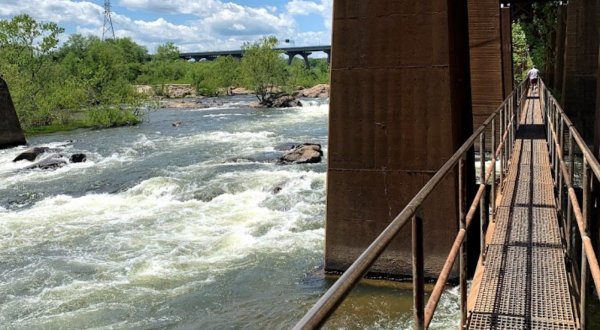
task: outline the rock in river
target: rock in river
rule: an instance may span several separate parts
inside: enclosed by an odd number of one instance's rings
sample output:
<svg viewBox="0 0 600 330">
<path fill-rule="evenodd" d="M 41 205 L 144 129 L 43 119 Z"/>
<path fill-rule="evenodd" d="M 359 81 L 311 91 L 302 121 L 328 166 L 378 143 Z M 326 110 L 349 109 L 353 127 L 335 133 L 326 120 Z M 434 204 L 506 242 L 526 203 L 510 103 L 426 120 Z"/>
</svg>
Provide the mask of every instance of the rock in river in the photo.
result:
<svg viewBox="0 0 600 330">
<path fill-rule="evenodd" d="M 34 147 L 23 152 L 16 157 L 12 162 L 16 162 L 22 160 L 34 161 L 39 155 L 47 152 L 51 149 L 47 147 Z"/>
<path fill-rule="evenodd" d="M 317 163 L 321 162 L 323 153 L 320 144 L 305 143 L 298 146 L 294 149 L 284 154 L 279 160 L 284 164 L 294 164 L 313 163 Z"/>
<path fill-rule="evenodd" d="M 43 170 L 60 168 L 70 163 L 79 163 L 87 161 L 87 155 L 79 153 L 78 154 L 74 154 L 70 156 L 68 160 L 61 155 L 55 155 L 33 164 L 24 168 L 28 170 L 33 169 L 41 169 Z"/>
</svg>

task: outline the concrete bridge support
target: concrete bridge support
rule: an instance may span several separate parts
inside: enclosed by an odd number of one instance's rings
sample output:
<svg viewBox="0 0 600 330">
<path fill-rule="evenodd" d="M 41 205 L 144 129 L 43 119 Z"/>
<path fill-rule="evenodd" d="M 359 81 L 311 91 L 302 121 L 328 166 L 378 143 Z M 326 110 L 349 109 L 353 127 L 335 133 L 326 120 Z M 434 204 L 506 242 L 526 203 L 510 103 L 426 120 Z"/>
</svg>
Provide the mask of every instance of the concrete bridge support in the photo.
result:
<svg viewBox="0 0 600 330">
<path fill-rule="evenodd" d="M 368 0 L 364 1 L 335 0 L 333 12 L 333 55 L 332 59 L 328 157 L 325 271 L 344 271 L 384 229 L 472 132 L 472 123 L 468 53 L 467 1 L 427 0 Z M 457 173 L 451 173 L 427 200 L 423 210 L 425 234 L 425 277 L 434 278 L 439 274 L 457 231 Z M 398 277 L 411 277 L 411 229 L 407 225 L 375 265 L 371 272 Z"/>
<path fill-rule="evenodd" d="M 490 114 L 494 112 L 502 102 L 504 98 L 503 55 L 503 46 L 501 28 L 500 6 L 498 0 L 468 0 L 470 55 L 471 79 L 473 110 L 473 125 L 474 129 L 478 128 Z M 491 126 L 486 132 L 487 137 L 491 136 Z M 487 150 L 492 144 L 488 143 Z M 512 54 L 510 60 L 512 64 Z"/>
<path fill-rule="evenodd" d="M 0 75 L 0 149 L 4 149 L 27 144 L 17 116 L 12 99 L 11 98 L 8 87 L 6 83 Z"/>
<path fill-rule="evenodd" d="M 565 111 L 588 144 L 593 143 L 594 127 L 594 120 L 595 112 L 597 89 L 598 65 L 598 51 L 600 44 L 600 0 L 570 0 L 568 5 L 564 73 L 562 93 L 562 101 Z"/>
<path fill-rule="evenodd" d="M 563 5 L 559 7 L 557 17 L 557 23 L 555 47 L 555 52 L 554 81 L 553 88 L 556 95 L 562 95 L 562 88 L 564 72 L 565 43 L 566 31 L 566 25 L 568 5 Z"/>
<path fill-rule="evenodd" d="M 313 53 L 311 52 L 287 52 L 286 54 L 288 57 L 288 65 L 291 65 L 293 59 L 296 55 L 300 55 L 304 60 L 306 69 L 310 69 L 310 64 L 308 60 L 308 56 Z"/>
<path fill-rule="evenodd" d="M 512 18 L 511 7 L 504 7 L 500 9 L 501 27 L 502 56 L 503 94 L 503 99 L 505 99 L 509 96 L 513 89 L 513 68 L 512 45 Z"/>
</svg>

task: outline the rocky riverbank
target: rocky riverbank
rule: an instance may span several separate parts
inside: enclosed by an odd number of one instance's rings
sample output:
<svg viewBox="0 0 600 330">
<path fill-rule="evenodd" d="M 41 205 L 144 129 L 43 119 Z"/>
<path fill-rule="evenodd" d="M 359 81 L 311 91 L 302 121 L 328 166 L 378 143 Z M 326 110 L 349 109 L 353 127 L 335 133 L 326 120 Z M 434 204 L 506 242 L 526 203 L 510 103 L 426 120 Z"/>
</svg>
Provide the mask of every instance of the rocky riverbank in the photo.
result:
<svg viewBox="0 0 600 330">
<path fill-rule="evenodd" d="M 182 98 L 191 97 L 199 99 L 204 98 L 206 95 L 197 94 L 195 88 L 190 84 L 167 84 L 163 85 L 136 85 L 135 87 L 138 92 L 146 94 L 150 96 L 162 99 L 167 98 Z M 329 97 L 329 85 L 325 84 L 321 84 L 308 88 L 298 87 L 297 91 L 291 94 L 293 95 L 291 96 L 309 98 L 325 98 Z M 234 87 L 229 90 L 232 95 L 252 95 L 254 91 L 241 87 Z M 225 94 L 224 89 L 222 94 Z"/>
</svg>

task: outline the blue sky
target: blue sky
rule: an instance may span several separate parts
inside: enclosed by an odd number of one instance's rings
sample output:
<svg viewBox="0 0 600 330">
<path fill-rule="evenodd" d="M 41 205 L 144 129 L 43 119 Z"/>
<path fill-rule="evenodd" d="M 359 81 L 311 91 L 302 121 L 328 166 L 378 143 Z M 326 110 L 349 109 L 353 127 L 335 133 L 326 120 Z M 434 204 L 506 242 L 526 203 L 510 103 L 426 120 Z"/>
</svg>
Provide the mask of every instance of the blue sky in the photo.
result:
<svg viewBox="0 0 600 330">
<path fill-rule="evenodd" d="M 158 45 L 170 42 L 177 44 L 182 52 L 236 49 L 245 41 L 253 41 L 264 35 L 276 35 L 280 40 L 289 39 L 297 46 L 322 45 L 330 44 L 332 0 L 236 0 L 232 1 L 218 0 L 111 0 L 113 25 L 117 37 L 131 37 L 135 42 L 145 45 L 152 54 Z M 104 0 L 0 0 L 0 19 L 9 19 L 25 12 L 38 21 L 54 21 L 67 30 L 60 38 L 66 40 L 69 34 L 77 33 L 101 36 L 103 22 Z"/>
</svg>

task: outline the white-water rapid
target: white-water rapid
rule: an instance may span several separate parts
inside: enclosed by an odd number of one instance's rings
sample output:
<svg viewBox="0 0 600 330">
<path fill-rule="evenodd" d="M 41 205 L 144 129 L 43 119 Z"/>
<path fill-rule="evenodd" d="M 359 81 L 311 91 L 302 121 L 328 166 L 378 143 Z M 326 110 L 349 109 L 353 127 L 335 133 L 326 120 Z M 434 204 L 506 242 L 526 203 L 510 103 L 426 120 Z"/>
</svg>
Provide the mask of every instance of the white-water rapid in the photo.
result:
<svg viewBox="0 0 600 330">
<path fill-rule="evenodd" d="M 11 162 L 25 147 L 0 151 L 0 329 L 289 329 L 334 281 L 322 274 L 325 205 L 326 159 L 320 164 L 283 166 L 263 161 L 277 154 L 273 146 L 287 142 L 317 142 L 327 151 L 327 103 L 312 101 L 304 108 L 257 110 L 246 107 L 251 98 L 228 98 L 223 106 L 207 109 L 163 109 L 150 113 L 147 121 L 138 126 L 101 130 L 81 130 L 28 138 L 30 145 L 58 148 L 64 153 L 86 153 L 89 161 L 52 170 L 25 170 L 28 161 Z M 405 284 L 383 285 L 369 282 L 360 285 L 328 325 L 328 329 L 411 329 L 411 292 Z M 457 289 L 449 289 L 436 314 L 435 329 L 454 329 L 458 315 Z M 182 121 L 181 127 L 171 126 L 173 121 Z"/>
</svg>

